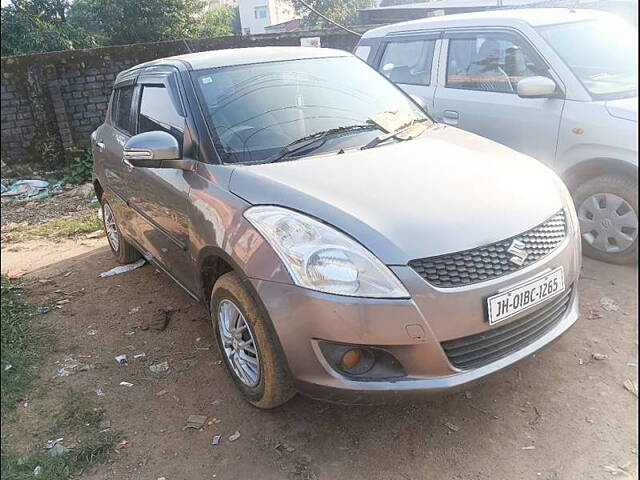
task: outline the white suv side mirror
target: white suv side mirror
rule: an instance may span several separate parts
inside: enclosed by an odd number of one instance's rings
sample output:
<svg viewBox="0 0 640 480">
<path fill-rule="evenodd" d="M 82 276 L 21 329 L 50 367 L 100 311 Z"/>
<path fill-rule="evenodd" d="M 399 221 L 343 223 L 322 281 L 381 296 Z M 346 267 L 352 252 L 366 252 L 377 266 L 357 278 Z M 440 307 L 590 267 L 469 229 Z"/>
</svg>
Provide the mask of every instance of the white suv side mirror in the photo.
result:
<svg viewBox="0 0 640 480">
<path fill-rule="evenodd" d="M 532 76 L 520 80 L 517 85 L 517 95 L 523 98 L 546 98 L 554 96 L 556 92 L 556 83 L 548 77 L 540 76 Z"/>
</svg>

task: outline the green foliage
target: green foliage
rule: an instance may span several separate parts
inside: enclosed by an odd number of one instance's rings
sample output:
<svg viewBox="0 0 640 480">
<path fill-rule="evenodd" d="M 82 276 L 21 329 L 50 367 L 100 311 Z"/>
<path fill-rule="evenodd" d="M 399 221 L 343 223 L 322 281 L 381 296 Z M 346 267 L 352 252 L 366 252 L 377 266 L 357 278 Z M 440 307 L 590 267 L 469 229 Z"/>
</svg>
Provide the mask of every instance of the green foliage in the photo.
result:
<svg viewBox="0 0 640 480">
<path fill-rule="evenodd" d="M 185 38 L 211 37 L 236 34 L 240 32 L 238 9 L 227 5 L 208 9 L 206 0 L 13 0 L 2 9 L 2 55 L 15 55 L 50 51 L 173 40 Z"/>
<path fill-rule="evenodd" d="M 13 1 L 1 10 L 1 25 L 2 33 L 0 47 L 2 55 L 17 55 L 78 48 L 88 48 L 96 45 L 81 26 L 74 25 L 69 22 L 66 14 L 70 4 L 67 0 L 11 0 Z"/>
<path fill-rule="evenodd" d="M 40 164 L 48 169 L 52 169 L 60 166 L 64 160 L 64 151 L 59 141 L 49 136 L 39 141 L 35 148 L 40 154 Z"/>
<path fill-rule="evenodd" d="M 80 184 L 85 183 L 91 180 L 93 164 L 93 157 L 91 151 L 84 151 L 84 152 L 74 155 L 69 162 L 69 163 L 65 177 L 65 182 L 72 184 Z"/>
<path fill-rule="evenodd" d="M 100 45 L 117 45 L 171 40 L 194 36 L 198 30 L 205 4 L 202 0 L 75 0 L 69 10 L 69 20 L 76 25 L 83 25 Z"/>
<path fill-rule="evenodd" d="M 3 276 L 1 286 L 1 358 L 0 373 L 2 418 L 4 418 L 23 398 L 31 386 L 34 376 L 34 367 L 39 356 L 39 344 L 42 336 L 32 331 L 29 320 L 36 309 L 22 298 L 23 292 L 18 282 L 6 280 Z"/>
<path fill-rule="evenodd" d="M 227 5 L 223 5 L 207 11 L 201 22 L 199 27 L 195 33 L 197 37 L 206 38 L 206 37 L 227 36 L 240 32 L 239 14 L 238 9 Z"/>
<path fill-rule="evenodd" d="M 357 10 L 374 6 L 375 0 L 347 0 L 343 1 L 333 0 L 307 0 L 304 2 L 311 6 L 316 10 L 339 24 L 347 26 L 355 24 L 357 20 Z M 308 27 L 316 27 L 331 26 L 329 23 L 311 11 L 301 3 L 295 0 L 293 0 L 295 12 L 302 16 L 304 25 Z"/>
</svg>

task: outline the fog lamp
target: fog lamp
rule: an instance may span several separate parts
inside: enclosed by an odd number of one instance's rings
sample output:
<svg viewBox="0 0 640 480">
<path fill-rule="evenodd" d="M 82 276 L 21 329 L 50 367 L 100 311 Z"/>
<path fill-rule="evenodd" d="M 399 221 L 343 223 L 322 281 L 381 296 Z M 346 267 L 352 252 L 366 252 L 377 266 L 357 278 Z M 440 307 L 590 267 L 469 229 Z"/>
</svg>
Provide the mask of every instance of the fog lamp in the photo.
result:
<svg viewBox="0 0 640 480">
<path fill-rule="evenodd" d="M 375 359 L 373 352 L 367 349 L 357 348 L 350 348 L 343 353 L 340 362 L 341 369 L 346 372 L 353 375 L 360 375 L 369 371 L 372 367 L 374 365 Z"/>
</svg>

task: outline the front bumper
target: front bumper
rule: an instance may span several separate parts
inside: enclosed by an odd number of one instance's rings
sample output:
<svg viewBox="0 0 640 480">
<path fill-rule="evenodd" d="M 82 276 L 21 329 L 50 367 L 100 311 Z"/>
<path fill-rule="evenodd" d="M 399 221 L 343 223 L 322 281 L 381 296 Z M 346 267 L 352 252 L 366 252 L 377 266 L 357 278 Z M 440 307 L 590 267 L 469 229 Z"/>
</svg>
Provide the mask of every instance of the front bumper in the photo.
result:
<svg viewBox="0 0 640 480">
<path fill-rule="evenodd" d="M 508 275 L 489 281 L 463 287 L 439 289 L 430 285 L 409 267 L 391 267 L 412 296 L 409 300 L 364 299 L 324 294 L 291 285 L 261 280 L 250 280 L 263 303 L 276 331 L 298 390 L 314 398 L 338 403 L 361 404 L 386 403 L 409 397 L 422 397 L 461 389 L 538 351 L 563 334 L 578 318 L 577 280 L 580 268 L 580 260 L 576 242 L 570 234 L 561 246 L 541 261 Z M 484 305 L 487 297 L 560 266 L 564 269 L 566 288 L 573 287 L 568 307 L 561 319 L 542 335 L 507 356 L 472 370 L 459 370 L 450 363 L 440 343 L 490 330 L 486 317 Z M 398 360 L 406 372 L 406 376 L 390 380 L 355 380 L 333 368 L 325 358 L 318 343 L 322 341 L 383 348 Z M 514 322 L 536 309 L 544 307 L 549 300 L 499 324 Z"/>
</svg>

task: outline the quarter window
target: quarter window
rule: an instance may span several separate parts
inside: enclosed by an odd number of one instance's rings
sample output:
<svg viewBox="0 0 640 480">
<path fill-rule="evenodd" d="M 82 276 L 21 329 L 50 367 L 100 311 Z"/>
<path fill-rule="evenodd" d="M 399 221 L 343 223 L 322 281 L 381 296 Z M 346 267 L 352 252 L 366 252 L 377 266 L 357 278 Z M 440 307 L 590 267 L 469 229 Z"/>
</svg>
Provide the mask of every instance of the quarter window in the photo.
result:
<svg viewBox="0 0 640 480">
<path fill-rule="evenodd" d="M 114 98 L 116 107 L 114 113 L 114 122 L 117 128 L 130 135 L 132 131 L 131 126 L 131 106 L 133 97 L 134 87 L 132 86 L 125 86 L 116 90 L 116 95 Z"/>
<path fill-rule="evenodd" d="M 508 34 L 494 33 L 496 34 L 478 34 L 463 38 L 454 38 L 449 41 L 446 87 L 453 88 L 504 93 L 516 93 L 518 80 L 532 76 L 548 76 L 548 69 L 531 51 L 528 46 L 521 41 Z"/>
<path fill-rule="evenodd" d="M 380 72 L 390 80 L 395 83 L 419 85 L 429 85 L 435 44 L 435 40 L 417 40 L 415 41 L 389 42 L 386 46 L 379 67 Z"/>
<path fill-rule="evenodd" d="M 144 85 L 142 89 L 138 119 L 138 132 L 141 133 L 153 131 L 164 131 L 174 136 L 181 143 L 183 138 L 184 126 L 184 118 L 179 115 L 175 108 L 171 98 L 167 89 L 164 85 Z"/>
</svg>

